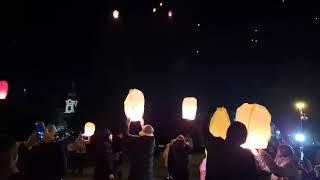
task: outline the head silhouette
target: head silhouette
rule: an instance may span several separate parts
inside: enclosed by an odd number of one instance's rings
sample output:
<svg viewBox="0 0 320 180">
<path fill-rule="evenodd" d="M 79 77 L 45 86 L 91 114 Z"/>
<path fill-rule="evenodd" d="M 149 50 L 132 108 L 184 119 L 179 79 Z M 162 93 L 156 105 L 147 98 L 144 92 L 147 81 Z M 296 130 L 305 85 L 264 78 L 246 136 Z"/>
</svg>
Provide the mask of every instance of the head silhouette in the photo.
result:
<svg viewBox="0 0 320 180">
<path fill-rule="evenodd" d="M 240 122 L 239 122 L 235 121 L 237 122 L 232 123 L 229 127 L 227 131 L 226 141 L 231 144 L 239 146 L 244 143 L 245 143 L 247 136 L 247 130 L 245 125 Z"/>
</svg>

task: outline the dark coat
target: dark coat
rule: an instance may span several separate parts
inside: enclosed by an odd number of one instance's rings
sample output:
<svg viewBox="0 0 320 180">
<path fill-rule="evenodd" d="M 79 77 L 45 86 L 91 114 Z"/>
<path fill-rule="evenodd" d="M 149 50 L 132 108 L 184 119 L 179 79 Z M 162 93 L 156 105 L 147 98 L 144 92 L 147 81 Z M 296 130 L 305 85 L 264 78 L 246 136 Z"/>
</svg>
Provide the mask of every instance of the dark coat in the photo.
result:
<svg viewBox="0 0 320 180">
<path fill-rule="evenodd" d="M 188 156 L 191 151 L 191 147 L 189 145 L 185 144 L 185 142 L 181 140 L 176 140 L 178 141 L 174 141 L 172 145 L 170 146 L 168 160 L 168 168 L 169 168 L 174 180 L 188 180 L 189 178 L 188 166 L 189 162 L 189 158 Z"/>
<path fill-rule="evenodd" d="M 206 180 L 220 179 L 229 180 L 241 179 L 250 180 L 254 180 L 258 179 L 255 161 L 254 157 L 251 152 L 238 146 L 238 147 L 227 143 L 221 138 L 210 136 L 206 145 L 206 148 L 208 153 L 207 157 L 206 170 Z"/>
<path fill-rule="evenodd" d="M 64 140 L 54 142 L 50 143 L 42 143 L 38 145 L 33 147 L 28 153 L 27 161 L 27 165 L 25 167 L 25 171 L 27 179 L 37 180 L 41 180 L 45 179 L 50 180 L 59 180 L 64 177 L 67 169 L 66 145 Z"/>
<path fill-rule="evenodd" d="M 105 180 L 109 178 L 109 175 L 114 174 L 113 169 L 113 161 L 111 141 L 110 143 L 108 139 L 107 140 L 108 135 L 105 135 L 103 134 L 99 136 L 94 143 L 95 145 L 95 155 L 96 159 L 95 174 L 95 179 L 98 180 Z"/>
<path fill-rule="evenodd" d="M 124 140 L 124 143 L 126 147 L 129 159 L 130 167 L 129 180 L 152 180 L 153 178 L 153 159 L 155 143 L 155 138 L 153 137 L 143 136 L 139 136 L 127 135 Z"/>
</svg>

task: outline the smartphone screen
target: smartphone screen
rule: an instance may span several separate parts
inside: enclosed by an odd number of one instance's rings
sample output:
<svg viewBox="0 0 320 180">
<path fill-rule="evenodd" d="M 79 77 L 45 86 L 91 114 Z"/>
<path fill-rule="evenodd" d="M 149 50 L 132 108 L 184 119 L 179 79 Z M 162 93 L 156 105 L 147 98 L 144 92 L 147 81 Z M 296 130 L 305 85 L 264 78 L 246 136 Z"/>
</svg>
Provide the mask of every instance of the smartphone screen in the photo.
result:
<svg viewBox="0 0 320 180">
<path fill-rule="evenodd" d="M 44 137 L 45 127 L 43 122 L 39 121 L 38 120 L 35 124 L 36 131 L 36 135 L 38 140 L 43 141 Z"/>
</svg>

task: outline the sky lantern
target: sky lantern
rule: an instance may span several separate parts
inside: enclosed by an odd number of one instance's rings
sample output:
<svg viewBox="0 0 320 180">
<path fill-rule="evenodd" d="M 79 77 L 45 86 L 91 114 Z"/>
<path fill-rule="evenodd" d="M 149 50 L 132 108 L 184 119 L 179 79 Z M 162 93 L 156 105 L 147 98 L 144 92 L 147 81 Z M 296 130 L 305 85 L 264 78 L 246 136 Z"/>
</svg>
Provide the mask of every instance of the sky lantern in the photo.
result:
<svg viewBox="0 0 320 180">
<path fill-rule="evenodd" d="M 144 109 L 145 102 L 144 95 L 140 90 L 136 89 L 131 89 L 128 94 L 124 102 L 124 110 L 127 117 L 129 119 L 132 121 L 139 121 L 143 119 Z"/>
<path fill-rule="evenodd" d="M 268 143 L 271 137 L 271 116 L 269 112 L 264 106 L 257 104 L 251 104 L 245 103 L 237 109 L 236 116 L 236 121 L 238 121 L 242 123 L 246 126 L 248 132 L 248 136 L 246 142 L 242 145 L 240 145 L 244 148 L 253 149 L 266 149 L 268 145 Z"/>
<path fill-rule="evenodd" d="M 84 133 L 83 136 L 88 136 L 89 137 L 93 135 L 95 131 L 95 124 L 91 122 L 87 122 L 85 125 L 84 129 Z"/>
<path fill-rule="evenodd" d="M 118 19 L 119 17 L 119 11 L 118 10 L 114 10 L 113 13 L 113 17 L 114 19 Z"/>
<path fill-rule="evenodd" d="M 157 9 L 155 8 L 153 8 L 153 13 L 155 13 Z"/>
<path fill-rule="evenodd" d="M 0 99 L 6 99 L 7 93 L 8 95 L 8 82 L 6 81 L 0 81 Z"/>
<path fill-rule="evenodd" d="M 193 97 L 187 97 L 185 98 L 184 99 L 182 105 L 182 113 L 183 119 L 192 120 L 194 120 L 196 115 L 197 109 L 197 99 Z"/>
<path fill-rule="evenodd" d="M 173 15 L 173 14 L 172 10 L 169 10 L 168 12 L 168 16 L 170 19 Z"/>
<path fill-rule="evenodd" d="M 229 116 L 227 112 L 226 108 L 220 107 L 222 108 L 217 108 L 217 109 L 213 115 L 210 122 L 209 129 L 210 133 L 214 136 L 216 137 L 220 137 L 224 139 L 226 139 L 226 136 L 227 130 L 231 123 L 230 122 Z"/>
</svg>

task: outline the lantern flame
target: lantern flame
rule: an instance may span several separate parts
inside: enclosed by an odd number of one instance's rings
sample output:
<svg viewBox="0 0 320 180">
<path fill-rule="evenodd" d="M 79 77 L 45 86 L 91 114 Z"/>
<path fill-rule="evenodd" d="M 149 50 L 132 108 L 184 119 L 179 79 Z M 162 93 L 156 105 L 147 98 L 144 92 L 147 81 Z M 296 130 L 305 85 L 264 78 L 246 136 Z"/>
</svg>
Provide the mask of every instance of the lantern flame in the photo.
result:
<svg viewBox="0 0 320 180">
<path fill-rule="evenodd" d="M 182 105 L 182 111 L 183 119 L 192 120 L 194 120 L 196 115 L 197 109 L 197 99 L 193 97 L 187 97 L 185 98 L 184 99 Z"/>
<path fill-rule="evenodd" d="M 95 124 L 91 122 L 87 122 L 85 125 L 84 130 L 85 131 L 83 135 L 84 136 L 88 136 L 89 137 L 93 135 L 95 131 Z"/>
<path fill-rule="evenodd" d="M 145 102 L 144 95 L 140 90 L 136 89 L 131 89 L 128 94 L 124 102 L 124 110 L 127 117 L 129 119 L 132 121 L 139 121 L 143 119 L 144 109 Z"/>
<path fill-rule="evenodd" d="M 114 10 L 113 13 L 113 15 L 114 19 L 118 19 L 119 17 L 119 11 L 118 10 Z"/>
<path fill-rule="evenodd" d="M 6 99 L 8 92 L 8 82 L 6 81 L 0 81 L 0 99 Z"/>
</svg>

